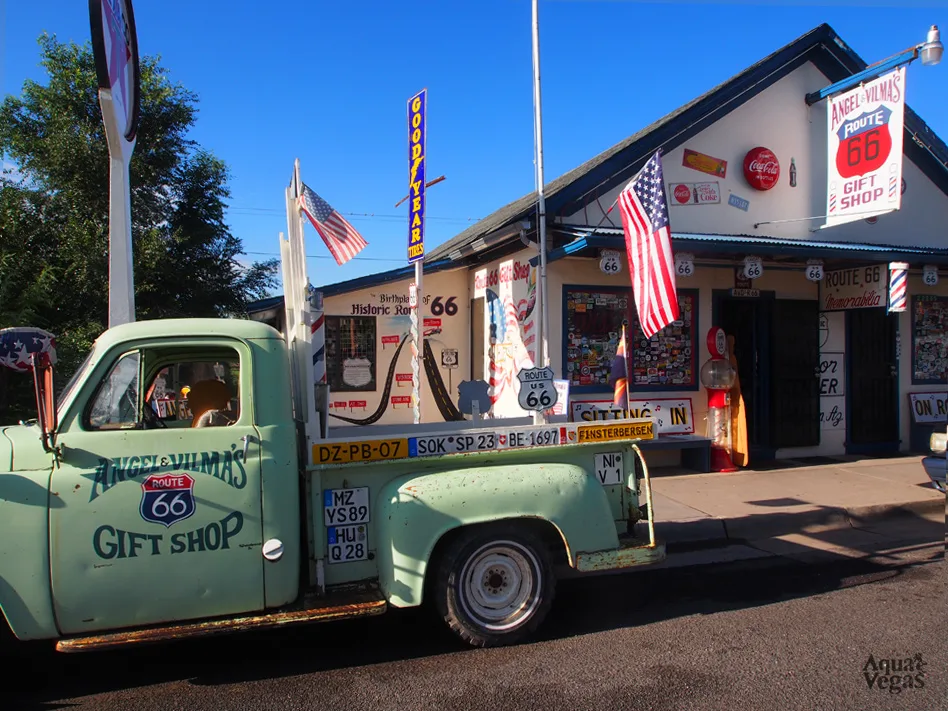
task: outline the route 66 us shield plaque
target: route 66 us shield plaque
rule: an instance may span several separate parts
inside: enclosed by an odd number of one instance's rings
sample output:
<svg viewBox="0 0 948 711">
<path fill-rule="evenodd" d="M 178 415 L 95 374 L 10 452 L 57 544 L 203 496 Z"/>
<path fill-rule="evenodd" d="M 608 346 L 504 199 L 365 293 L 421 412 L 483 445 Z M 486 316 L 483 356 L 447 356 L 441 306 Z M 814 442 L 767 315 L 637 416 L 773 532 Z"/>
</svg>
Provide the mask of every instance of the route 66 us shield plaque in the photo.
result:
<svg viewBox="0 0 948 711">
<path fill-rule="evenodd" d="M 194 479 L 184 472 L 161 475 L 150 475 L 141 484 L 143 492 L 140 507 L 141 517 L 147 522 L 160 524 L 169 527 L 192 516 L 195 510 L 195 504 L 193 492 Z"/>
</svg>

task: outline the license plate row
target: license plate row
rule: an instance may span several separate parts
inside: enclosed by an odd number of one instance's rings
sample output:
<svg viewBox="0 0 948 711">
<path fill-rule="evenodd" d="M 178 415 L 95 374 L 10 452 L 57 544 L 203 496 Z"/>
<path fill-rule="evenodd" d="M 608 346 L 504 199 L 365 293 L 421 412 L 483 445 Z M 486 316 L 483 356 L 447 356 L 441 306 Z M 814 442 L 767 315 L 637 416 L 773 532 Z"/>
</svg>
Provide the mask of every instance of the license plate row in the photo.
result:
<svg viewBox="0 0 948 711">
<path fill-rule="evenodd" d="M 313 445 L 313 464 L 337 464 L 407 459 L 456 454 L 563 445 L 568 444 L 612 441 L 624 439 L 653 439 L 653 424 L 649 421 L 640 421 L 590 425 L 556 425 L 474 431 L 450 434 L 318 444 Z"/>
</svg>

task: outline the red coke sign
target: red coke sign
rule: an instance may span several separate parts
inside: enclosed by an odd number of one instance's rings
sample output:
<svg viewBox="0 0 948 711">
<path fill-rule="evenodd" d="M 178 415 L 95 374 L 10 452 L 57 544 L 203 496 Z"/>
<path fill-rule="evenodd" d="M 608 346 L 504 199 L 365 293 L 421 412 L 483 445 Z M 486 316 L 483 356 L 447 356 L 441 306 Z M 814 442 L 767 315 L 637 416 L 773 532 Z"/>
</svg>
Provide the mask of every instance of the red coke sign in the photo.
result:
<svg viewBox="0 0 948 711">
<path fill-rule="evenodd" d="M 780 171 L 779 163 L 775 154 L 769 149 L 762 147 L 755 147 L 746 154 L 743 164 L 744 176 L 751 187 L 764 192 L 774 187 L 779 179 Z"/>
</svg>

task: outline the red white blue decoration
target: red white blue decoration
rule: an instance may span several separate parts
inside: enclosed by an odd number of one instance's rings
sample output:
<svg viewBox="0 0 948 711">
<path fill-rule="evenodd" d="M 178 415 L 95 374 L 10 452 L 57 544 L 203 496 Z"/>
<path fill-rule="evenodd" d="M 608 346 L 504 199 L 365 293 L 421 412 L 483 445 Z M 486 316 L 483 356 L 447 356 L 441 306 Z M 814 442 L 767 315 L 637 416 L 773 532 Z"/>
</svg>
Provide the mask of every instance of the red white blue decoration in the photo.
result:
<svg viewBox="0 0 948 711">
<path fill-rule="evenodd" d="M 19 372 L 31 372 L 33 367 L 33 355 L 36 355 L 40 365 L 46 367 L 54 365 L 57 359 L 55 337 L 50 333 L 42 329 L 27 327 L 0 329 L 0 365 L 10 368 Z"/>
<path fill-rule="evenodd" d="M 905 67 L 901 67 L 868 83 L 829 99 L 827 107 L 828 137 L 827 221 L 823 228 L 876 216 L 900 209 L 901 203 L 902 162 L 904 119 Z"/>
<path fill-rule="evenodd" d="M 160 524 L 169 527 L 192 516 L 195 510 L 195 502 L 193 493 L 194 479 L 185 472 L 161 475 L 150 475 L 141 484 L 143 492 L 140 507 L 141 518 L 147 522 Z"/>
<path fill-rule="evenodd" d="M 909 265 L 903 262 L 891 262 L 889 266 L 888 313 L 894 313 L 906 311 L 907 293 L 907 273 Z"/>
</svg>

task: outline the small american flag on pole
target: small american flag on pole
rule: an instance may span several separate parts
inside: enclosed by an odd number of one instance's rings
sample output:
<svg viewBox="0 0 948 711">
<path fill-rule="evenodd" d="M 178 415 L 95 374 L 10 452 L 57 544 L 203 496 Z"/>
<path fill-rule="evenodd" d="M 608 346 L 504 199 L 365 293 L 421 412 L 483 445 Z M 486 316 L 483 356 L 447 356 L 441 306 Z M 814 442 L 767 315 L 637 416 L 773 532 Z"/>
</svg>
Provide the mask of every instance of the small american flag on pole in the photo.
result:
<svg viewBox="0 0 948 711">
<path fill-rule="evenodd" d="M 680 317 L 679 312 L 668 214 L 660 155 L 657 151 L 641 170 L 620 193 L 619 200 L 634 297 L 642 330 L 647 339 Z"/>
<path fill-rule="evenodd" d="M 343 265 L 358 254 L 368 244 L 365 240 L 346 219 L 306 185 L 302 183 L 302 191 L 299 199 L 301 208 L 315 228 L 338 264 Z"/>
</svg>

